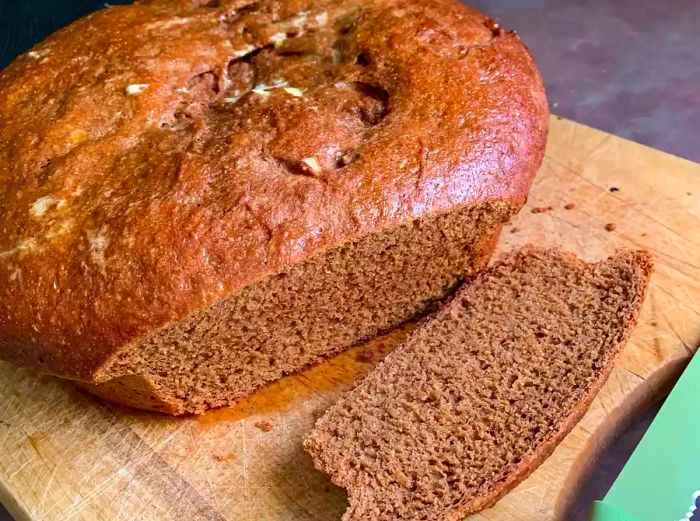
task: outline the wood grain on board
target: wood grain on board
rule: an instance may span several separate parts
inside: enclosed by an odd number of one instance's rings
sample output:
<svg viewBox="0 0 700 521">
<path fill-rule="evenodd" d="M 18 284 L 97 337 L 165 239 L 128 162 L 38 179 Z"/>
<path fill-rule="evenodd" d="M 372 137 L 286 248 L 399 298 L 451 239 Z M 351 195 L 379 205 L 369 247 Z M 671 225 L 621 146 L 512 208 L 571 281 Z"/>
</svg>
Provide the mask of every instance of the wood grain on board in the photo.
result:
<svg viewBox="0 0 700 521">
<path fill-rule="evenodd" d="M 316 417 L 349 386 L 406 335 L 401 330 L 350 351 L 304 373 L 275 382 L 235 407 L 216 410 L 202 416 L 176 419 L 105 404 L 73 388 L 70 384 L 0 363 L 0 499 L 19 521 L 182 520 L 270 521 L 339 520 L 346 506 L 346 494 L 313 468 L 300 443 Z M 499 247 L 501 251 L 529 242 L 564 246 L 593 261 L 624 245 L 649 248 L 655 257 L 656 269 L 640 321 L 624 353 L 623 359 L 583 420 L 560 445 L 551 458 L 493 508 L 471 517 L 470 521 L 542 521 L 560 519 L 579 479 L 607 437 L 632 413 L 661 392 L 681 370 L 700 341 L 700 166 L 554 116 L 546 157 L 527 206 L 504 232 Z"/>
</svg>

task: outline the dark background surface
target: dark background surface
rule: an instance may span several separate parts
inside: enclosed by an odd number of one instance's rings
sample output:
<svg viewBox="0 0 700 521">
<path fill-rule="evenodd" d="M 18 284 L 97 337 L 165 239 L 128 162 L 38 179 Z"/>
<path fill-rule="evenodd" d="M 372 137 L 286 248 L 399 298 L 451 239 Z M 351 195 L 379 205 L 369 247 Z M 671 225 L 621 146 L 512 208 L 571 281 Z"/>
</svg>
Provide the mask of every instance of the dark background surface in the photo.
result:
<svg viewBox="0 0 700 521">
<path fill-rule="evenodd" d="M 552 112 L 557 114 L 695 161 L 700 161 L 700 0 L 671 0 L 664 2 L 653 0 L 594 0 L 583 2 L 560 0 L 473 0 L 471 4 L 495 17 L 504 27 L 516 29 L 534 54 L 545 80 Z M 48 34 L 75 19 L 106 4 L 92 0 L 0 0 L 0 68 Z M 583 521 L 591 501 L 603 496 L 619 472 L 658 410 L 656 405 L 635 420 L 607 449 L 580 490 L 571 492 L 578 498 L 566 520 Z M 10 517 L 0 506 L 0 521 L 11 521 Z"/>
</svg>

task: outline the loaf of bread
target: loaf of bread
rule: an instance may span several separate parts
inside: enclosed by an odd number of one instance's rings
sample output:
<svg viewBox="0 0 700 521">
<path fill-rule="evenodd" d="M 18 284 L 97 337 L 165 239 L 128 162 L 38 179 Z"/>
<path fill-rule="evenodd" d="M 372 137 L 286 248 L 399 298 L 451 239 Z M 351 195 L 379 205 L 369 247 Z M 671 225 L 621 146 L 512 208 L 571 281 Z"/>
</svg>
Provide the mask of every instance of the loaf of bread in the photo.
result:
<svg viewBox="0 0 700 521">
<path fill-rule="evenodd" d="M 283 374 L 293 372 L 422 313 L 488 260 L 502 224 L 524 204 L 532 179 L 543 157 L 548 113 L 541 80 L 529 54 L 515 34 L 501 30 L 492 20 L 452 0 L 153 0 L 105 8 L 66 27 L 15 60 L 0 76 L 0 358 L 66 378 L 104 397 L 133 406 L 178 414 L 230 403 Z"/>
<path fill-rule="evenodd" d="M 333 481 L 349 490 L 350 504 L 343 521 L 388 521 L 411 520 L 454 521 L 490 505 L 527 476 L 545 459 L 582 416 L 607 378 L 640 312 L 651 269 L 650 257 L 644 251 L 621 251 L 606 261 L 590 265 L 562 251 L 527 248 L 502 260 L 457 293 L 454 299 L 421 325 L 351 392 L 341 397 L 318 421 L 305 443 L 318 468 L 330 474 Z"/>
</svg>

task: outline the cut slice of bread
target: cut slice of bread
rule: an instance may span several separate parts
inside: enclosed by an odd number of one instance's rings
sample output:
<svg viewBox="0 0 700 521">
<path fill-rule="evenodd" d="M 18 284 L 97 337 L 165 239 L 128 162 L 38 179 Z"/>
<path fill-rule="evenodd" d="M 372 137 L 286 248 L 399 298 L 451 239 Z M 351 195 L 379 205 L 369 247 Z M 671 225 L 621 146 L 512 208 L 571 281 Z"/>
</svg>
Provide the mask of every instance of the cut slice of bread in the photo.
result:
<svg viewBox="0 0 700 521">
<path fill-rule="evenodd" d="M 333 481 L 349 491 L 350 505 L 343 520 L 455 520 L 489 506 L 527 476 L 548 456 L 582 416 L 610 373 L 618 355 L 639 314 L 651 271 L 651 259 L 646 251 L 620 251 L 607 260 L 592 265 L 560 250 L 527 248 L 502 259 L 458 292 L 453 300 L 427 319 L 355 389 L 345 395 L 321 417 L 304 444 L 318 468 L 330 474 Z"/>
</svg>

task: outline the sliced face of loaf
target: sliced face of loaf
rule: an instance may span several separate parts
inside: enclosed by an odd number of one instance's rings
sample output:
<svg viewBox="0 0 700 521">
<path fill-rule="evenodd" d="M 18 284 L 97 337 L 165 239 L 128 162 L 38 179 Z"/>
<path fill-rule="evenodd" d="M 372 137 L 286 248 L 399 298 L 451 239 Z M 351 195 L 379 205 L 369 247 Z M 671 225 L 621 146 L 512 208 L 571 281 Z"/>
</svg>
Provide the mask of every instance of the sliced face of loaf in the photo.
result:
<svg viewBox="0 0 700 521">
<path fill-rule="evenodd" d="M 90 391 L 112 401 L 174 414 L 202 412 L 211 407 L 229 404 L 251 393 L 266 383 L 295 372 L 426 312 L 458 286 L 466 276 L 480 270 L 490 257 L 501 225 L 513 211 L 506 204 L 490 204 L 466 208 L 418 220 L 332 250 L 263 280 L 182 321 L 155 332 L 114 360 L 103 371 L 103 383 L 81 384 Z"/>
<path fill-rule="evenodd" d="M 321 417 L 304 444 L 318 467 L 349 492 L 350 505 L 343 520 L 456 520 L 490 505 L 532 472 L 580 419 L 607 378 L 622 347 L 637 318 L 651 271 L 651 257 L 644 251 L 620 251 L 609 259 L 592 265 L 562 251 L 526 248 L 497 262 L 458 292 L 453 300 L 428 319 L 351 392 L 345 395 Z"/>
</svg>

